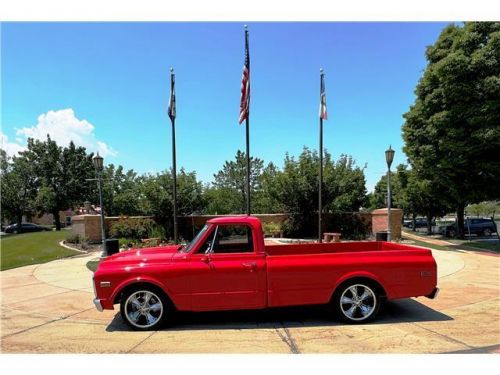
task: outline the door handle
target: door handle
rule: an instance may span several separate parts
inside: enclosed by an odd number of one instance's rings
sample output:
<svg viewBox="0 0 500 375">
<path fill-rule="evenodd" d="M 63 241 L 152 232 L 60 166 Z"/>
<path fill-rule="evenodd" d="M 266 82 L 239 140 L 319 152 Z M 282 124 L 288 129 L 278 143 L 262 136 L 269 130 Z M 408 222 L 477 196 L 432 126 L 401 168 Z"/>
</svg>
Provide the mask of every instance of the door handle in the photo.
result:
<svg viewBox="0 0 500 375">
<path fill-rule="evenodd" d="M 251 270 L 251 273 L 255 268 L 256 270 L 257 264 L 256 262 L 255 262 L 244 262 L 246 263 L 242 263 L 242 266 Z"/>
</svg>

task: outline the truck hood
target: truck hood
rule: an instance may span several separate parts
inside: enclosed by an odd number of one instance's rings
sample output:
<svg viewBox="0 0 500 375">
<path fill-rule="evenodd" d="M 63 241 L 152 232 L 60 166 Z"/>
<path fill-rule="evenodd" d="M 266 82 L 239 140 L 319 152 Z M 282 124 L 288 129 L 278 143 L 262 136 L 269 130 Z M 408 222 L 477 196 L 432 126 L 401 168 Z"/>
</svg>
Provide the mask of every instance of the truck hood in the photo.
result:
<svg viewBox="0 0 500 375">
<path fill-rule="evenodd" d="M 158 259 L 166 260 L 170 260 L 180 247 L 178 244 L 173 246 L 161 246 L 148 248 L 134 249 L 127 250 L 110 256 L 103 261 L 105 262 L 132 262 L 136 260 L 139 261 Z"/>
</svg>

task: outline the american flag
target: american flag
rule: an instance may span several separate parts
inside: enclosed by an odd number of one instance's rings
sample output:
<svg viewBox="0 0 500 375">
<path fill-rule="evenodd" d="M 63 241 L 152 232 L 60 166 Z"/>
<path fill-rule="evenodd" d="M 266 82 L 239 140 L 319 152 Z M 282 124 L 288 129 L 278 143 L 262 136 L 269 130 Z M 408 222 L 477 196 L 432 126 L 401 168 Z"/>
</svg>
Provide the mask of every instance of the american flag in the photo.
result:
<svg viewBox="0 0 500 375">
<path fill-rule="evenodd" d="M 169 103 L 168 110 L 168 115 L 172 121 L 175 120 L 176 114 L 176 108 L 175 87 L 175 76 L 172 68 L 171 71 L 171 90 Z"/>
<path fill-rule="evenodd" d="M 245 119 L 247 119 L 249 114 L 250 94 L 250 62 L 249 51 L 248 34 L 248 30 L 245 29 L 245 59 L 242 76 L 240 109 L 239 122 L 240 125 Z"/>
<path fill-rule="evenodd" d="M 320 99 L 319 116 L 320 118 L 325 120 L 329 117 L 327 115 L 326 98 L 325 88 L 324 81 L 324 74 L 322 70 L 321 69 L 320 80 Z"/>
</svg>

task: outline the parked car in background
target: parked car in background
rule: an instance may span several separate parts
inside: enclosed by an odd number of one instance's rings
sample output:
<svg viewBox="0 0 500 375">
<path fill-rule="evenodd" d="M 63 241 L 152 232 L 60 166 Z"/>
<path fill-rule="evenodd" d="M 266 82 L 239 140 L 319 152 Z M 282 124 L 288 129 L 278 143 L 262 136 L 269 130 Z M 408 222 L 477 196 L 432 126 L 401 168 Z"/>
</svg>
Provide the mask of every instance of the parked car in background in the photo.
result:
<svg viewBox="0 0 500 375">
<path fill-rule="evenodd" d="M 403 222 L 403 227 L 405 227 L 410 228 L 412 224 L 412 220 L 410 219 L 404 219 Z"/>
<path fill-rule="evenodd" d="M 464 230 L 467 235 L 470 230 L 470 234 L 489 236 L 493 233 L 497 232 L 496 224 L 491 219 L 477 218 L 467 218 L 464 222 Z M 455 237 L 458 232 L 457 222 L 452 224 L 444 227 L 440 228 L 440 234 L 441 234 L 447 237 Z"/>
<path fill-rule="evenodd" d="M 6 233 L 17 233 L 21 232 L 24 233 L 29 232 L 50 231 L 50 229 L 46 227 L 31 223 L 22 223 L 22 230 L 19 230 L 17 222 L 16 224 L 12 224 L 6 227 L 5 230 Z"/>
<path fill-rule="evenodd" d="M 427 226 L 427 219 L 425 218 L 416 218 L 415 221 L 415 228 L 426 228 Z M 409 219 L 411 220 L 404 220 L 403 226 L 413 229 L 413 220 Z M 431 226 L 435 226 L 436 224 L 435 220 L 432 220 L 431 225 Z"/>
</svg>

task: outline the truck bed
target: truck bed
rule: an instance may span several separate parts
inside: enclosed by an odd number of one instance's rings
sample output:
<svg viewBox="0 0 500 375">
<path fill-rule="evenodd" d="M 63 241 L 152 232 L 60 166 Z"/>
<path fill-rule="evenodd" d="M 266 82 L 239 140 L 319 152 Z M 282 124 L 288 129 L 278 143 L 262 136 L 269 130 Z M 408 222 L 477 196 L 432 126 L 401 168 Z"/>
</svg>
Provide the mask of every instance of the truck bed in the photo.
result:
<svg viewBox="0 0 500 375">
<path fill-rule="evenodd" d="M 379 241 L 365 241 L 361 242 L 351 242 L 329 243 L 314 243 L 296 244 L 274 245 L 265 245 L 265 251 L 268 256 L 285 256 L 317 254 L 338 253 L 345 253 L 366 252 L 400 250 L 422 250 L 421 248 L 395 243 Z"/>
</svg>

